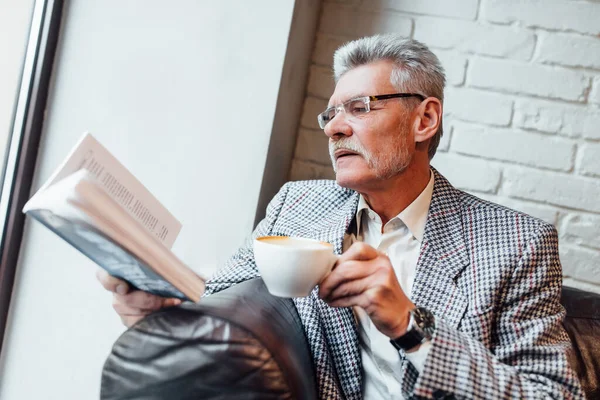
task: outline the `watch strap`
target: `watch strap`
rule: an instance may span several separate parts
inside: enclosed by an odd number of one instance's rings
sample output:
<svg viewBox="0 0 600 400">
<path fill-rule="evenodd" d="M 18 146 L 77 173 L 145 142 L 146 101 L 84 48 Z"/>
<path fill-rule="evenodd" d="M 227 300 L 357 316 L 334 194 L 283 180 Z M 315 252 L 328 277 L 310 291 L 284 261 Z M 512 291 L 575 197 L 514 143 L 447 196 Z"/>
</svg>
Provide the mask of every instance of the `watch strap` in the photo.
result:
<svg viewBox="0 0 600 400">
<path fill-rule="evenodd" d="M 431 339 L 432 334 L 435 327 L 433 316 L 427 309 L 418 307 L 410 311 L 410 318 L 407 330 L 403 335 L 390 341 L 394 347 L 398 350 L 408 351 L 421 344 L 425 341 Z"/>
<path fill-rule="evenodd" d="M 419 345 L 424 341 L 425 337 L 421 332 L 415 329 L 409 330 L 403 335 L 395 339 L 390 340 L 391 344 L 398 350 L 406 350 L 404 351 L 410 350 Z"/>
</svg>

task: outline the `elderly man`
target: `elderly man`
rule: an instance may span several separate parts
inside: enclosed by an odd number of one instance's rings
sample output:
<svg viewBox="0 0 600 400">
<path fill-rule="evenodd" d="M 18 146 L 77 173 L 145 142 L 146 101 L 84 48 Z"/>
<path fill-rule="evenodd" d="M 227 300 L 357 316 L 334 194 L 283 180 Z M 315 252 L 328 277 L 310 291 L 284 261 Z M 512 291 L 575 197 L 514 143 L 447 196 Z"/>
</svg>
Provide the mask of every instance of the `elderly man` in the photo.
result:
<svg viewBox="0 0 600 400">
<path fill-rule="evenodd" d="M 334 57 L 335 89 L 327 109 L 317 117 L 327 137 L 337 181 L 288 182 L 270 203 L 264 220 L 258 225 L 252 237 L 268 235 L 302 236 L 330 242 L 341 256 L 334 269 L 308 297 L 294 299 L 312 351 L 321 398 L 462 398 L 582 398 L 580 387 L 565 358 L 570 342 L 560 323 L 565 313 L 559 303 L 562 276 L 555 229 L 542 221 L 477 198 L 456 189 L 430 165 L 442 133 L 444 73 L 438 59 L 425 45 L 390 34 L 354 40 L 338 49 Z M 115 294 L 115 307 L 127 326 L 153 310 L 176 302 L 137 292 L 126 293 L 125 283 L 104 275 L 101 280 L 107 289 L 115 291 L 119 284 L 124 291 Z M 209 294 L 258 275 L 249 241 L 206 286 Z"/>
</svg>

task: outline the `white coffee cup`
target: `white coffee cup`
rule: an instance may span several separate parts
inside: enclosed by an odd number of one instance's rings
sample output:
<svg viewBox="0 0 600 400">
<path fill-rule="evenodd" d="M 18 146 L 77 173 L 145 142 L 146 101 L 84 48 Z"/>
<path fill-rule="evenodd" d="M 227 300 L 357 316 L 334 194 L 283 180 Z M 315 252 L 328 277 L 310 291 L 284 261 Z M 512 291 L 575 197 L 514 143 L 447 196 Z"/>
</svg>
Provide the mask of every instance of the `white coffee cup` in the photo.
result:
<svg viewBox="0 0 600 400">
<path fill-rule="evenodd" d="M 270 293 L 280 297 L 301 297 L 308 296 L 312 290 L 333 267 L 338 257 L 333 252 L 333 246 L 328 243 L 306 238 L 281 236 L 264 236 L 254 240 L 254 256 L 259 271 Z"/>
</svg>

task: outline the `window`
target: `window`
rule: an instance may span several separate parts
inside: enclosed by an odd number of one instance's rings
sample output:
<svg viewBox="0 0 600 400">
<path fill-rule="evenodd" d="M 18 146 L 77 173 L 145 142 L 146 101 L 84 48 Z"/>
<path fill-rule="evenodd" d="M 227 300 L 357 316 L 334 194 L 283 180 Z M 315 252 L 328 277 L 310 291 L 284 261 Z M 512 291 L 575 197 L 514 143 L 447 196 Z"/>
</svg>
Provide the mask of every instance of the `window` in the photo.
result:
<svg viewBox="0 0 600 400">
<path fill-rule="evenodd" d="M 29 196 L 43 122 L 51 71 L 59 32 L 63 0 L 8 0 L 0 3 L 0 24 L 2 31 L 0 43 L 0 59 L 4 60 L 0 66 L 0 86 L 7 89 L 0 92 L 0 154 L 4 155 L 0 193 L 0 286 L 0 343 L 3 341 L 23 231 L 25 217 L 20 211 Z"/>
</svg>

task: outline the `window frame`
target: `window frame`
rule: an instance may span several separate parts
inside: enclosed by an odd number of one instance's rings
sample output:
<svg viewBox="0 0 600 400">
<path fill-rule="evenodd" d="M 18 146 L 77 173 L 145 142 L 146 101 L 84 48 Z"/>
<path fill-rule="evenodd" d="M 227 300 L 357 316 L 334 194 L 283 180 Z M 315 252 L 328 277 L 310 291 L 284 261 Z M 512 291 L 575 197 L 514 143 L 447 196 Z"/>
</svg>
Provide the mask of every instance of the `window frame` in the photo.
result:
<svg viewBox="0 0 600 400">
<path fill-rule="evenodd" d="M 3 169 L 2 186 L 0 194 L 0 266 L 0 344 L 3 345 L 8 322 L 11 301 L 22 242 L 25 219 L 22 209 L 30 194 L 44 122 L 53 65 L 59 38 L 64 0 L 36 0 L 34 5 L 18 94 L 16 98 L 9 138 L 5 154 Z"/>
</svg>

